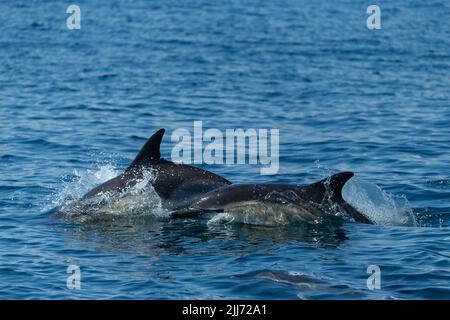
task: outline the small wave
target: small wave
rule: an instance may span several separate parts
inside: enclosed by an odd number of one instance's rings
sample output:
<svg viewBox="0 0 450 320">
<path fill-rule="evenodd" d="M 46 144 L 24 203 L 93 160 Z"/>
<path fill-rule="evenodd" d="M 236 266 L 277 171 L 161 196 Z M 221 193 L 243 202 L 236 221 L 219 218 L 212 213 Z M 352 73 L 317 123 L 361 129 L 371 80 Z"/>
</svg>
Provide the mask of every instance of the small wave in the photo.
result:
<svg viewBox="0 0 450 320">
<path fill-rule="evenodd" d="M 24 160 L 28 158 L 24 156 L 22 156 L 9 154 L 5 154 L 1 156 L 0 155 L 0 159 L 5 160 L 10 160 L 12 159 L 17 160 Z"/>
<path fill-rule="evenodd" d="M 416 218 L 417 222 L 420 227 L 427 227 L 444 228 L 449 226 L 450 216 L 450 208 L 440 208 L 428 207 L 419 208 L 415 209 Z"/>
<path fill-rule="evenodd" d="M 427 185 L 431 186 L 435 188 L 441 189 L 445 189 L 450 188 L 450 179 L 440 179 L 438 180 L 428 180 L 427 183 L 426 181 Z"/>
</svg>

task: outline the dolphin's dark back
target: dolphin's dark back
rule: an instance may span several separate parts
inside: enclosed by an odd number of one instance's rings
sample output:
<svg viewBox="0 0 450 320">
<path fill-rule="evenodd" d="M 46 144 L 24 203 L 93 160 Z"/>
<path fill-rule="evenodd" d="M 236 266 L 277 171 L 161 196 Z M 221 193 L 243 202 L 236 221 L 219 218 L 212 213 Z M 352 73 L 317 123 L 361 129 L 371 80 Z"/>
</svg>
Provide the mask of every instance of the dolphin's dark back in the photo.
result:
<svg viewBox="0 0 450 320">
<path fill-rule="evenodd" d="M 165 130 L 160 129 L 150 137 L 140 150 L 135 158 L 129 166 L 123 173 L 116 177 L 107 181 L 91 190 L 82 197 L 82 199 L 90 198 L 106 192 L 121 192 L 135 185 L 143 176 L 144 170 L 153 170 L 155 175 L 152 184 L 159 197 L 164 200 L 164 206 L 173 209 L 191 204 L 199 194 L 205 193 L 217 188 L 232 184 L 227 179 L 206 170 L 182 164 L 176 164 L 161 158 L 160 147 Z"/>
<path fill-rule="evenodd" d="M 342 196 L 342 189 L 346 182 L 353 176 L 353 172 L 343 172 L 331 176 L 328 178 L 312 184 L 306 185 L 272 184 L 235 184 L 214 190 L 202 196 L 200 200 L 194 204 L 187 210 L 174 211 L 171 216 L 175 218 L 199 215 L 203 212 L 217 212 L 229 205 L 235 203 L 253 201 L 282 204 L 287 201 L 291 203 L 296 203 L 308 206 L 317 213 L 317 207 L 324 214 L 337 205 L 356 221 L 371 224 L 372 222 L 347 203 Z"/>
</svg>

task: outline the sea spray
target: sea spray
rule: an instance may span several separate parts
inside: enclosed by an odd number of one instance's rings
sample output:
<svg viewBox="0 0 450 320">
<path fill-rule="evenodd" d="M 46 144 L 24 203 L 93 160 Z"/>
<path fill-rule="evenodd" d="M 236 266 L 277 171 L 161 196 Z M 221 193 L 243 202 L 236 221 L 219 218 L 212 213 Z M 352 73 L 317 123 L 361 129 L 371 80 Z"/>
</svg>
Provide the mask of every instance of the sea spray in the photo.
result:
<svg viewBox="0 0 450 320">
<path fill-rule="evenodd" d="M 376 224 L 383 225 L 416 226 L 416 221 L 410 205 L 406 197 L 391 194 L 385 191 L 375 184 L 354 177 L 349 181 L 346 184 L 343 189 L 343 197 L 346 201 Z"/>
<path fill-rule="evenodd" d="M 82 199 L 83 195 L 92 188 L 100 184 L 117 176 L 120 173 L 110 164 L 99 166 L 96 170 L 75 170 L 73 175 L 67 180 L 63 182 L 62 187 L 59 192 L 53 195 L 52 203 L 60 208 L 59 211 L 64 217 L 73 219 L 80 222 L 95 220 L 103 220 L 141 216 L 165 217 L 168 214 L 161 208 L 161 200 L 155 191 L 152 185 L 154 178 L 154 173 L 150 170 L 144 171 L 142 177 L 134 184 L 119 192 L 108 192 L 102 193 L 92 198 Z"/>
</svg>

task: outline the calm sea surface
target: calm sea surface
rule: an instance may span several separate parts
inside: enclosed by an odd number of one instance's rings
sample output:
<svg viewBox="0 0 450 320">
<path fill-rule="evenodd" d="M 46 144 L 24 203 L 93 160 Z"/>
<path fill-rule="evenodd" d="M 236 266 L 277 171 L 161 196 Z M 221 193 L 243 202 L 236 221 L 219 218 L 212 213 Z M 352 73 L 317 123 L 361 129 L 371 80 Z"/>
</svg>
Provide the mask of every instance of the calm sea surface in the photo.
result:
<svg viewBox="0 0 450 320">
<path fill-rule="evenodd" d="M 80 0 L 81 30 L 66 29 L 67 4 L 57 1 L 1 1 L 0 11 L 0 299 L 183 299 L 187 298 L 320 299 L 450 299 L 450 2 L 444 1 L 380 1 L 382 30 L 367 30 L 367 1 L 315 1 L 297 0 L 275 1 L 155 1 Z M 173 146 L 169 136 L 178 127 L 192 130 L 193 120 L 201 120 L 205 128 L 280 128 L 280 173 L 261 177 L 258 165 L 204 166 L 234 182 L 308 183 L 345 169 L 357 173 L 345 195 L 383 221 L 403 211 L 415 215 L 416 226 L 399 226 L 388 222 L 373 226 L 347 222 L 307 226 L 261 226 L 211 221 L 175 221 L 153 216 L 96 224 L 79 224 L 47 218 L 46 211 L 80 195 L 124 169 L 148 137 L 161 126 L 167 129 L 161 152 L 168 159 Z M 81 288 L 70 290 L 66 284 L 69 264 L 81 269 Z M 368 266 L 377 265 L 381 271 L 381 289 L 368 290 Z"/>
</svg>

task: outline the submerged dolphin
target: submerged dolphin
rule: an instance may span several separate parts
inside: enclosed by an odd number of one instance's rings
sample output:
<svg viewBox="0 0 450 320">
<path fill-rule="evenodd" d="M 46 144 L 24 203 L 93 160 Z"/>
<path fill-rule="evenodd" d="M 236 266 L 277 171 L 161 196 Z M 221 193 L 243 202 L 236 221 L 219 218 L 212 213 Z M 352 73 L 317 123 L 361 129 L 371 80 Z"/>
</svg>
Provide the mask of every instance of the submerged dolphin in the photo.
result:
<svg viewBox="0 0 450 320">
<path fill-rule="evenodd" d="M 355 209 L 342 198 L 342 189 L 345 183 L 353 176 L 353 172 L 342 172 L 315 183 L 307 185 L 267 184 L 235 184 L 219 188 L 204 195 L 186 210 L 175 211 L 170 214 L 172 218 L 201 216 L 211 213 L 225 212 L 231 214 L 239 221 L 246 223 L 250 222 L 287 224 L 294 221 L 303 222 L 317 221 L 323 217 L 345 215 L 350 217 L 359 222 L 373 224 L 370 220 Z"/>
<path fill-rule="evenodd" d="M 123 173 L 112 179 L 105 182 L 86 193 L 81 199 L 76 202 L 76 206 L 83 208 L 83 203 L 89 203 L 89 200 L 99 198 L 104 195 L 119 195 L 117 199 L 113 199 L 114 205 L 119 208 L 118 202 L 123 207 L 132 205 L 136 201 L 136 197 L 124 197 L 124 193 L 143 181 L 145 174 L 150 172 L 152 176 L 146 187 L 152 187 L 161 199 L 162 208 L 173 210 L 177 208 L 185 207 L 198 198 L 198 196 L 214 189 L 231 184 L 227 179 L 208 171 L 187 165 L 174 163 L 161 158 L 160 146 L 165 130 L 160 129 L 150 137 L 141 149 L 136 157 L 130 165 Z M 64 208 L 57 208 L 51 211 L 64 211 Z M 94 204 L 100 207 L 101 203 L 94 201 Z M 111 201 L 107 204 L 111 207 Z"/>
</svg>

